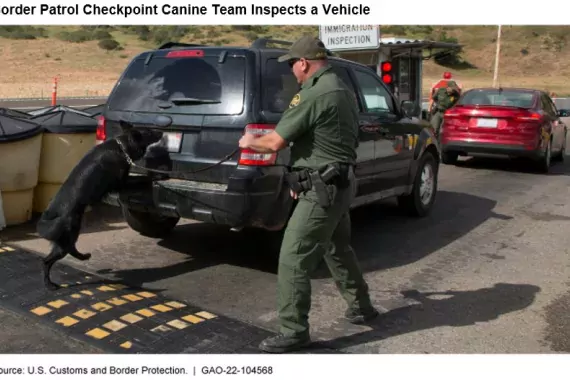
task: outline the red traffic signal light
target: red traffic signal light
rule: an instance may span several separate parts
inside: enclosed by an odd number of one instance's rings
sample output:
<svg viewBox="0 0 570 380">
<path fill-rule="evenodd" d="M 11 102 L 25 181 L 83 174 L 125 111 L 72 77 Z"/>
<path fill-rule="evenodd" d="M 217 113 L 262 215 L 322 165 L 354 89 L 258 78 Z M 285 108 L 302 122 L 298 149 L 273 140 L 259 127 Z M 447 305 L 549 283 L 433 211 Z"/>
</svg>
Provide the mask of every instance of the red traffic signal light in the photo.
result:
<svg viewBox="0 0 570 380">
<path fill-rule="evenodd" d="M 392 68 L 392 63 L 390 62 L 382 62 L 381 66 L 381 70 L 383 73 L 386 72 L 391 72 Z"/>
<path fill-rule="evenodd" d="M 384 83 L 389 85 L 393 83 L 394 79 L 392 71 L 393 67 L 392 63 L 389 61 L 385 61 L 380 64 L 381 73 L 381 78 Z"/>
</svg>

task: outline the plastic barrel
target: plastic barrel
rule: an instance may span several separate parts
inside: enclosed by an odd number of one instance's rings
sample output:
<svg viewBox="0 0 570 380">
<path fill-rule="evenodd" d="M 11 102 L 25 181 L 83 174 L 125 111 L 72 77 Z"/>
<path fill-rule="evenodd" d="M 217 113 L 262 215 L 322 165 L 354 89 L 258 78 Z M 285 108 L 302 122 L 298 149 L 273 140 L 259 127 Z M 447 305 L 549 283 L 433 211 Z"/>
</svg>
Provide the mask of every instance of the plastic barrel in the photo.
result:
<svg viewBox="0 0 570 380">
<path fill-rule="evenodd" d="M 35 122 L 5 115 L 0 115 L 0 192 L 2 193 L 3 217 L 7 226 L 21 224 L 30 220 L 32 215 L 34 187 L 37 185 L 42 141 L 42 127 Z"/>
<path fill-rule="evenodd" d="M 35 191 L 33 208 L 34 212 L 44 212 L 51 200 L 55 196 L 62 184 L 67 178 L 70 172 L 85 155 L 95 145 L 97 121 L 89 115 L 79 111 L 71 111 L 67 108 L 44 113 L 31 118 L 44 128 L 44 133 L 40 158 L 39 181 Z"/>
</svg>

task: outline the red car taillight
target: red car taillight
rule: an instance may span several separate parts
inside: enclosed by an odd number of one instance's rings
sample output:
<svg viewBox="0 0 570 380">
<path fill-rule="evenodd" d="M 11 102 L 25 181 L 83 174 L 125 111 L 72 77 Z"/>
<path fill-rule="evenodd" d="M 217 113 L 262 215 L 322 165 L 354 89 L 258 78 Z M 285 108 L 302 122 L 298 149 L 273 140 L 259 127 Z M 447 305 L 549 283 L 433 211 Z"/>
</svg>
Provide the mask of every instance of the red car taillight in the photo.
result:
<svg viewBox="0 0 570 380">
<path fill-rule="evenodd" d="M 261 153 L 254 151 L 250 149 L 242 149 L 238 163 L 239 165 L 256 166 L 265 166 L 274 165 L 276 161 L 277 155 L 276 153 Z M 250 133 L 258 137 L 262 136 L 273 131 L 275 129 L 275 125 L 271 124 L 250 124 L 245 127 L 244 132 Z"/>
<path fill-rule="evenodd" d="M 98 120 L 98 122 L 96 132 L 96 144 L 100 144 L 106 140 L 106 121 L 104 116 L 99 116 L 97 120 Z"/>
<path fill-rule="evenodd" d="M 541 120 L 542 116 L 540 113 L 533 112 L 529 112 L 521 115 L 517 115 L 514 119 L 517 121 L 537 121 Z"/>
</svg>

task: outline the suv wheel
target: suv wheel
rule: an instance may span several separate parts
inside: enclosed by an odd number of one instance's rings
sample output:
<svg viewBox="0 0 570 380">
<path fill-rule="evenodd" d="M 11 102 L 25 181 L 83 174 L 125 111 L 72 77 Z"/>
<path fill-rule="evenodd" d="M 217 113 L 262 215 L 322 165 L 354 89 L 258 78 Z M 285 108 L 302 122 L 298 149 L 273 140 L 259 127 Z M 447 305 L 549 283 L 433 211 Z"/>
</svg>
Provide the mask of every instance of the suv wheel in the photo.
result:
<svg viewBox="0 0 570 380">
<path fill-rule="evenodd" d="M 130 228 L 140 233 L 141 235 L 154 238 L 159 238 L 164 236 L 171 232 L 177 224 L 180 218 L 174 217 L 163 216 L 151 213 L 133 210 L 122 205 L 122 211 L 125 219 Z"/>
<path fill-rule="evenodd" d="M 454 165 L 457 163 L 459 154 L 456 152 L 443 152 L 442 155 L 442 162 L 447 165 Z"/>
<path fill-rule="evenodd" d="M 409 214 L 414 216 L 421 217 L 426 216 L 430 211 L 434 203 L 437 190 L 437 174 L 438 170 L 435 157 L 430 152 L 426 152 L 420 160 L 414 181 L 412 192 L 408 195 L 398 197 L 398 205 Z"/>
</svg>

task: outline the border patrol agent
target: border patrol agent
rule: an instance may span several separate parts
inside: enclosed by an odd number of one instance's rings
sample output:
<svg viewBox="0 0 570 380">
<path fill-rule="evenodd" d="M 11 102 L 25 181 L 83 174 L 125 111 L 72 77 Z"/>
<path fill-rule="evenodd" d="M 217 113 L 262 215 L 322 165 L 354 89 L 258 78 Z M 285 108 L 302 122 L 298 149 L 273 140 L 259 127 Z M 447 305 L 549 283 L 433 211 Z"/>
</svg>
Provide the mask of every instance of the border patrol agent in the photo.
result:
<svg viewBox="0 0 570 380">
<path fill-rule="evenodd" d="M 291 196 L 299 200 L 286 228 L 280 252 L 278 272 L 278 308 L 280 332 L 277 336 L 266 339 L 260 345 L 260 349 L 267 352 L 282 353 L 300 349 L 310 344 L 308 316 L 311 303 L 311 290 L 310 277 L 324 258 L 339 290 L 348 305 L 345 317 L 351 323 L 363 323 L 378 316 L 378 311 L 372 306 L 367 285 L 350 243 L 351 227 L 349 207 L 355 195 L 356 185 L 353 168 L 355 164 L 358 141 L 358 107 L 353 92 L 348 89 L 328 64 L 326 47 L 319 39 L 306 35 L 294 43 L 287 54 L 279 58 L 280 62 L 288 62 L 301 87 L 300 92 L 295 95 L 274 131 L 259 138 L 247 133 L 240 139 L 239 146 L 263 153 L 277 152 L 291 144 L 291 173 L 288 179 Z"/>
<path fill-rule="evenodd" d="M 455 105 L 461 93 L 461 87 L 457 82 L 451 79 L 451 73 L 445 71 L 444 76 L 444 80 L 437 83 L 432 89 L 432 94 L 431 99 L 432 104 L 430 109 L 432 114 L 430 121 L 431 125 L 435 133 L 439 138 L 440 131 L 444 116 L 444 112 Z"/>
</svg>

